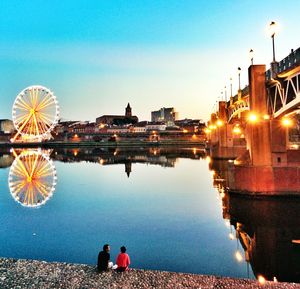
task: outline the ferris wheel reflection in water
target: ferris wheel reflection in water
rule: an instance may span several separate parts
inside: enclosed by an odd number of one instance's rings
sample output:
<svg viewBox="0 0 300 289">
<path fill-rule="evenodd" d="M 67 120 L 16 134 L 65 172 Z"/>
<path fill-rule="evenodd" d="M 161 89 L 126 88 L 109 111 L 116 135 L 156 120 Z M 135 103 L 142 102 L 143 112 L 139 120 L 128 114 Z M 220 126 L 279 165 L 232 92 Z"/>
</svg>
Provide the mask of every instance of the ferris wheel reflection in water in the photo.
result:
<svg viewBox="0 0 300 289">
<path fill-rule="evenodd" d="M 39 207 L 45 204 L 52 196 L 55 190 L 57 179 L 56 170 L 51 159 L 47 151 L 41 151 L 40 149 L 34 150 L 24 150 L 19 154 L 13 148 L 11 151 L 15 158 L 15 159 L 10 169 L 8 181 L 10 192 L 15 201 L 25 207 Z"/>
</svg>

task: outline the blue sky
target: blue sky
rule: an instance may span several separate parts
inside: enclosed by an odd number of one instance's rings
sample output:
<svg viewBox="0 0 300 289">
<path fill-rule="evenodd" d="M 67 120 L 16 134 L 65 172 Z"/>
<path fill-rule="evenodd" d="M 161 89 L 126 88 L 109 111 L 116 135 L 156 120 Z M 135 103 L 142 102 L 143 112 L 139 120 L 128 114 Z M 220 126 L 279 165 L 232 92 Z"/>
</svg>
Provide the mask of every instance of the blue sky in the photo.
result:
<svg viewBox="0 0 300 289">
<path fill-rule="evenodd" d="M 268 65 L 272 59 L 271 39 L 266 32 L 267 24 L 274 20 L 280 24 L 280 29 L 276 38 L 276 56 L 279 61 L 289 53 L 291 48 L 295 49 L 299 47 L 300 1 L 266 1 L 204 1 L 200 0 L 130 1 L 111 0 L 83 1 L 1 0 L 0 8 L 0 118 L 11 118 L 11 108 L 16 95 L 24 88 L 33 84 L 45 85 L 56 93 L 61 107 L 61 116 L 66 119 L 92 120 L 103 114 L 123 114 L 128 101 L 132 104 L 133 111 L 141 120 L 150 118 L 150 111 L 165 106 L 174 106 L 178 111 L 181 118 L 187 117 L 207 119 L 216 101 L 225 85 L 229 86 L 229 78 L 233 77 L 233 89 L 237 90 L 237 66 L 242 68 L 242 87 L 247 83 L 247 70 L 249 63 L 248 52 L 251 48 L 255 51 L 254 62 Z"/>
</svg>

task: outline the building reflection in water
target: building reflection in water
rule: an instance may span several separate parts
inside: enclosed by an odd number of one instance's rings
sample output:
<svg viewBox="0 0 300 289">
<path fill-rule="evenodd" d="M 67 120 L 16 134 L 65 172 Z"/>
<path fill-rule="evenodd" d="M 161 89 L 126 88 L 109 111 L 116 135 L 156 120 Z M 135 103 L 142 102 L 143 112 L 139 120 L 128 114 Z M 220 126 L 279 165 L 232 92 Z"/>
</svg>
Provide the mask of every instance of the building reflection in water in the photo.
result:
<svg viewBox="0 0 300 289">
<path fill-rule="evenodd" d="M 12 153 L 15 158 L 10 168 L 9 177 L 9 187 L 11 194 L 15 201 L 26 207 L 38 207 L 45 204 L 52 196 L 55 189 L 57 179 L 55 167 L 50 159 L 47 151 L 42 152 L 41 150 L 24 150 L 20 152 L 12 150 Z"/>
<path fill-rule="evenodd" d="M 55 160 L 66 162 L 80 162 L 82 161 L 98 163 L 101 165 L 111 165 L 124 164 L 127 177 L 129 177 L 133 170 L 132 164 L 137 163 L 141 163 L 153 165 L 158 165 L 164 167 L 175 167 L 178 158 L 200 159 L 205 157 L 205 151 L 201 148 L 177 148 L 173 147 L 165 148 L 154 147 L 142 148 L 136 147 L 138 148 L 78 148 L 70 149 L 66 148 L 60 149 L 55 149 L 50 156 Z"/>
<path fill-rule="evenodd" d="M 234 175 L 231 168 L 231 162 L 219 160 L 215 161 L 209 160 L 209 168 L 214 171 L 213 178 L 213 182 L 218 191 L 222 204 L 222 209 L 223 217 L 229 229 L 228 235 L 230 240 L 237 241 L 237 250 L 233 253 L 233 257 L 239 262 L 245 261 L 250 264 L 254 274 L 259 280 L 262 276 L 268 280 L 274 280 L 292 282 L 300 282 L 300 243 L 300 209 L 300 198 L 296 196 L 284 197 L 259 197 L 249 196 L 230 192 L 230 186 L 234 180 Z"/>
</svg>

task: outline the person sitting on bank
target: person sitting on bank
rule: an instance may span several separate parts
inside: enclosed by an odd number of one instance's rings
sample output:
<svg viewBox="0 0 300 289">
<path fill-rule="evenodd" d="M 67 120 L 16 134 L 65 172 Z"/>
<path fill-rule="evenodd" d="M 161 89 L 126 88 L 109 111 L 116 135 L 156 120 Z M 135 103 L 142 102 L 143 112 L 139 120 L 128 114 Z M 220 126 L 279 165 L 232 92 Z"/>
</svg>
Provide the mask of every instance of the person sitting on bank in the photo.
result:
<svg viewBox="0 0 300 289">
<path fill-rule="evenodd" d="M 109 269 L 113 267 L 113 262 L 110 262 L 110 256 L 109 251 L 110 253 L 110 248 L 109 244 L 105 244 L 103 247 L 103 251 L 99 252 L 98 257 L 98 259 L 97 268 L 99 272 L 107 271 Z"/>
<path fill-rule="evenodd" d="M 129 256 L 126 252 L 126 247 L 124 246 L 123 245 L 120 249 L 121 253 L 118 256 L 116 262 L 117 267 L 116 271 L 120 272 L 124 272 L 124 271 L 128 270 L 128 266 L 130 265 L 130 260 Z"/>
</svg>

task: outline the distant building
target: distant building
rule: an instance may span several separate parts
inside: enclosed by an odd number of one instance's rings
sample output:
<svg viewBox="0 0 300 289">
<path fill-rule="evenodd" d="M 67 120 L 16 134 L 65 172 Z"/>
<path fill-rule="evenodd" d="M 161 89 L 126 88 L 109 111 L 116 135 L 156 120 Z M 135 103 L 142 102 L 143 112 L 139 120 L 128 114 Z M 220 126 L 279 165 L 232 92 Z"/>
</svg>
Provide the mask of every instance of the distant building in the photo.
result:
<svg viewBox="0 0 300 289">
<path fill-rule="evenodd" d="M 167 125 L 170 125 L 175 122 L 178 118 L 178 112 L 175 112 L 175 110 L 172 106 L 172 108 L 166 108 L 164 107 L 160 109 L 161 110 L 151 112 L 151 121 L 154 122 L 164 122 L 169 124 Z"/>
<path fill-rule="evenodd" d="M 14 126 L 13 121 L 12 121 L 8 119 L 1 119 L 0 122 L 0 132 L 5 133 L 11 133 L 15 131 L 15 127 Z"/>
<path fill-rule="evenodd" d="M 113 125 L 119 125 L 134 124 L 138 122 L 138 117 L 136 116 L 132 116 L 132 107 L 131 109 L 129 102 L 127 106 L 125 109 L 125 115 L 104 115 L 100 117 L 96 118 L 96 124 L 98 125 L 102 124 Z"/>
<path fill-rule="evenodd" d="M 166 124 L 159 122 L 150 122 L 145 126 L 146 130 L 147 131 L 154 130 L 161 131 L 165 131 L 167 126 Z"/>
</svg>

